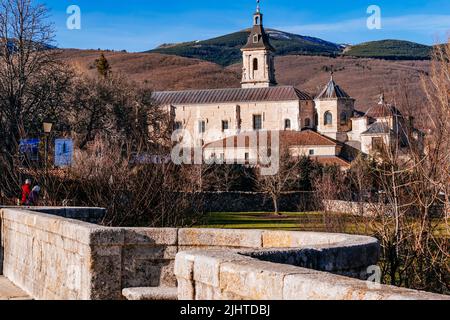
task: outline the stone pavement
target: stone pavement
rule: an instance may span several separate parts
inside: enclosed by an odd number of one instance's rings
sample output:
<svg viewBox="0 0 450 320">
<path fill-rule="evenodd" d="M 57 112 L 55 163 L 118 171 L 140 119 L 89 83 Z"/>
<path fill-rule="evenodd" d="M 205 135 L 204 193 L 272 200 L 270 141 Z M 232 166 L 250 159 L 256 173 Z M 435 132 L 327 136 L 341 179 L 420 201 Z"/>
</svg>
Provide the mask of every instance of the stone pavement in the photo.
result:
<svg viewBox="0 0 450 320">
<path fill-rule="evenodd" d="M 5 277 L 0 275 L 0 300 L 31 300 L 31 297 L 12 283 Z"/>
</svg>

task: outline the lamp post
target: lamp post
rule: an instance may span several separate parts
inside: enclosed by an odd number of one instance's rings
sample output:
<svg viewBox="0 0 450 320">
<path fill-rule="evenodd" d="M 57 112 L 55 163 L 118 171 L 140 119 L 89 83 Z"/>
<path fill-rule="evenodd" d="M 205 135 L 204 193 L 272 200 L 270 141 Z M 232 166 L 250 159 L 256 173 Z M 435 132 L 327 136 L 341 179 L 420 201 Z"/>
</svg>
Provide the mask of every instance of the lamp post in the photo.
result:
<svg viewBox="0 0 450 320">
<path fill-rule="evenodd" d="M 48 156 L 48 144 L 49 136 L 52 130 L 53 123 L 47 121 L 43 123 L 43 129 L 45 136 L 45 170 L 47 174 Z"/>
</svg>

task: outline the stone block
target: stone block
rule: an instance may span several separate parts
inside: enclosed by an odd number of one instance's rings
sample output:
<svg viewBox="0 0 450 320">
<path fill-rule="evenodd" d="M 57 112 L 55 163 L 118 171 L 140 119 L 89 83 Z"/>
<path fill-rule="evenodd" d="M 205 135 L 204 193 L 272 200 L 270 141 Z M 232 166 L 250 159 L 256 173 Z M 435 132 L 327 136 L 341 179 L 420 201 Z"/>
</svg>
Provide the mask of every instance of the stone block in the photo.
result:
<svg viewBox="0 0 450 320">
<path fill-rule="evenodd" d="M 89 271 L 91 275 L 90 278 L 90 298 L 94 300 L 114 300 L 122 298 L 121 292 L 122 260 L 120 247 L 93 247 L 90 259 L 90 267 Z"/>
<path fill-rule="evenodd" d="M 195 300 L 195 285 L 194 281 L 188 280 L 182 278 L 178 278 L 177 293 L 178 291 L 178 300 Z"/>
<path fill-rule="evenodd" d="M 320 233 L 312 232 L 301 232 L 279 231 L 264 231 L 262 236 L 263 240 L 263 248 L 295 248 L 307 246 L 329 245 L 341 242 L 346 240 L 346 237 L 344 235 L 336 234 Z"/>
<path fill-rule="evenodd" d="M 119 228 L 95 228 L 90 230 L 89 231 L 89 244 L 92 245 L 102 244 L 107 245 L 124 245 L 124 235 L 125 233 L 123 229 Z"/>
<path fill-rule="evenodd" d="M 284 280 L 283 298 L 286 300 L 405 300 L 450 299 L 450 296 L 444 296 L 396 287 L 376 284 L 346 277 L 334 275 L 329 273 L 315 271 L 308 274 L 287 275 Z"/>
<path fill-rule="evenodd" d="M 178 279 L 182 278 L 183 279 L 189 280 L 193 280 L 194 267 L 195 253 L 189 252 L 190 251 L 186 251 L 184 252 L 178 252 L 176 256 L 174 272 Z"/>
<path fill-rule="evenodd" d="M 196 246 L 201 247 L 226 246 L 230 248 L 236 247 L 245 248 L 262 248 L 262 231 L 256 230 L 237 230 L 215 229 L 180 229 L 178 235 L 178 242 L 179 246 Z"/>
<path fill-rule="evenodd" d="M 174 273 L 174 260 L 134 260 L 131 264 L 130 261 L 124 261 L 124 266 L 122 270 L 122 285 L 126 287 L 145 287 L 168 286 L 176 286 L 176 279 Z"/>
<path fill-rule="evenodd" d="M 122 290 L 122 295 L 128 300 L 137 300 L 158 301 L 162 300 L 166 301 L 177 300 L 177 287 L 138 287 L 136 288 L 126 288 Z"/>
<path fill-rule="evenodd" d="M 214 250 L 206 250 L 196 254 L 194 262 L 194 273 L 193 278 L 195 281 L 215 287 L 219 287 L 219 275 L 221 263 L 222 264 L 226 262 L 248 261 L 248 262 L 252 261 L 249 257 L 245 256 L 239 254 L 234 252 Z"/>
<path fill-rule="evenodd" d="M 222 300 L 222 296 L 221 291 L 218 287 L 213 286 L 199 282 L 195 282 L 195 300 Z"/>
<path fill-rule="evenodd" d="M 290 266 L 275 264 L 254 260 L 252 261 L 226 262 L 220 265 L 220 287 L 223 292 L 231 293 L 241 297 L 246 297 L 253 300 L 279 300 L 283 298 L 283 280 L 286 275 L 299 272 L 309 272 L 309 270 Z"/>
<path fill-rule="evenodd" d="M 123 228 L 125 235 L 124 241 L 126 245 L 138 244 L 153 245 L 161 245 L 176 246 L 178 242 L 178 229 L 172 228 Z"/>
<path fill-rule="evenodd" d="M 123 247 L 123 254 L 125 261 L 130 261 L 131 264 L 135 260 L 167 260 L 169 259 L 174 260 L 178 250 L 178 246 L 168 246 L 160 245 L 156 246 L 138 245 L 133 245 L 131 246 L 127 246 Z"/>
</svg>

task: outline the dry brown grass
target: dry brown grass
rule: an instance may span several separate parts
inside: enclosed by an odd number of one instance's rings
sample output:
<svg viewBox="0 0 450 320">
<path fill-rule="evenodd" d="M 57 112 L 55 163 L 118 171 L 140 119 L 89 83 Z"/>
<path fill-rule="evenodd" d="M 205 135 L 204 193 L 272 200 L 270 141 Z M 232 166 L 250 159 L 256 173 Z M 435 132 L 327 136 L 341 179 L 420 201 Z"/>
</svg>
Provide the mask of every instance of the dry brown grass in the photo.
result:
<svg viewBox="0 0 450 320">
<path fill-rule="evenodd" d="M 389 99 L 395 96 L 394 91 L 398 90 L 400 84 L 404 84 L 412 94 L 418 97 L 418 93 L 421 89 L 420 75 L 429 70 L 430 66 L 430 61 L 393 61 L 344 57 L 334 58 L 314 56 L 285 56 L 276 58 L 276 67 L 277 79 L 280 84 L 293 85 L 314 95 L 320 91 L 329 79 L 330 75 L 326 68 L 333 65 L 335 70 L 335 80 L 346 92 L 356 99 L 356 106 L 363 111 L 376 104 L 381 90 L 387 94 L 387 98 Z M 241 69 L 241 65 L 237 64 L 228 68 L 237 72 Z"/>
<path fill-rule="evenodd" d="M 108 60 L 112 68 L 112 72 L 118 72 L 125 75 L 130 79 L 139 83 L 143 83 L 154 90 L 176 90 L 209 88 L 232 87 L 239 86 L 239 75 L 230 70 L 225 70 L 216 64 L 199 60 L 159 54 L 139 53 L 109 52 L 104 52 L 105 56 Z M 91 50 L 79 50 L 71 49 L 62 51 L 61 59 L 71 62 L 78 70 L 89 73 L 95 74 L 96 70 L 93 62 L 100 56 L 101 51 Z"/>
<path fill-rule="evenodd" d="M 341 87 L 356 99 L 357 108 L 364 111 L 377 103 L 380 91 L 384 91 L 388 99 L 397 96 L 396 91 L 407 89 L 413 97 L 419 99 L 422 94 L 421 90 L 420 75 L 429 71 L 430 61 L 393 61 L 344 57 L 334 58 L 315 56 L 284 56 L 276 58 L 276 68 L 278 83 L 286 85 L 293 85 L 312 94 L 316 94 L 325 85 L 329 78 L 329 72 L 325 69 L 333 64 L 335 71 L 335 79 Z M 143 82 L 155 90 L 178 90 L 207 88 L 240 87 L 241 63 L 224 68 L 216 64 L 195 59 L 151 53 L 104 52 L 114 70 L 122 73 L 138 83 Z M 79 69 L 86 72 L 95 73 L 94 62 L 101 52 L 94 50 L 63 50 L 62 59 L 71 61 Z"/>
</svg>

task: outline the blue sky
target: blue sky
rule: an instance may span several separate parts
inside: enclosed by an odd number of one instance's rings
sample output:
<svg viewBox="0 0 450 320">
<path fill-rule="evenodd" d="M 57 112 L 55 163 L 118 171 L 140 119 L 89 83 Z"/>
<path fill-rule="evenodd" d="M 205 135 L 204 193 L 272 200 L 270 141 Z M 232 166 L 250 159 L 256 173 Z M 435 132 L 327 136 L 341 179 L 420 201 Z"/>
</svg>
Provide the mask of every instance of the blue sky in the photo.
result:
<svg viewBox="0 0 450 320">
<path fill-rule="evenodd" d="M 247 28 L 252 24 L 251 16 L 255 9 L 255 0 L 68 0 L 34 0 L 43 1 L 51 11 L 51 17 L 57 30 L 56 45 L 66 48 L 127 50 L 131 52 L 137 52 L 151 49 L 163 43 L 167 43 L 206 39 Z M 444 40 L 450 33 L 450 0 L 374 0 L 370 1 L 362 0 L 261 0 L 262 11 L 265 15 L 265 26 L 298 34 L 318 37 L 332 42 L 353 44 L 368 41 L 384 39 L 400 39 L 429 44 Z M 377 5 L 381 8 L 382 30 L 369 30 L 366 25 L 366 21 L 369 16 L 366 12 L 369 5 Z M 78 5 L 81 10 L 81 30 L 70 30 L 65 26 L 68 15 L 66 11 L 69 5 Z"/>
</svg>

